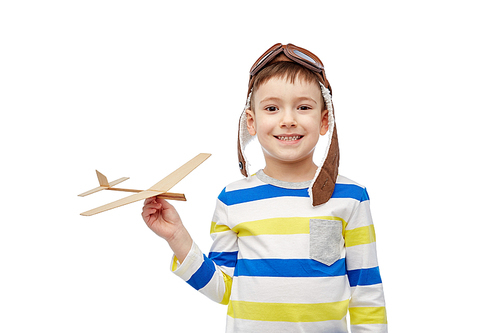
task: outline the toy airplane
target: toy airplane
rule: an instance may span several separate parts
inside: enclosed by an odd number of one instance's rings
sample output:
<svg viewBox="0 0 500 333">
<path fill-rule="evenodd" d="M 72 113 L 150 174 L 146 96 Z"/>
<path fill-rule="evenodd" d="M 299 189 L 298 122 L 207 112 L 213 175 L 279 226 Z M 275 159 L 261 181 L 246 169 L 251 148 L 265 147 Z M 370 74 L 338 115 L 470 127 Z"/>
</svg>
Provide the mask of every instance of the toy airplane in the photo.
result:
<svg viewBox="0 0 500 333">
<path fill-rule="evenodd" d="M 100 186 L 96 188 L 78 195 L 82 197 L 104 190 L 110 190 L 130 192 L 137 192 L 137 193 L 119 200 L 82 213 L 83 216 L 90 216 L 138 201 L 156 196 L 165 199 L 186 201 L 184 194 L 166 192 L 169 190 L 208 158 L 212 155 L 201 153 L 186 163 L 175 171 L 147 190 L 142 191 L 129 189 L 116 188 L 112 187 L 128 179 L 128 177 L 124 177 L 111 182 L 109 182 L 105 176 L 96 170 Z"/>
</svg>

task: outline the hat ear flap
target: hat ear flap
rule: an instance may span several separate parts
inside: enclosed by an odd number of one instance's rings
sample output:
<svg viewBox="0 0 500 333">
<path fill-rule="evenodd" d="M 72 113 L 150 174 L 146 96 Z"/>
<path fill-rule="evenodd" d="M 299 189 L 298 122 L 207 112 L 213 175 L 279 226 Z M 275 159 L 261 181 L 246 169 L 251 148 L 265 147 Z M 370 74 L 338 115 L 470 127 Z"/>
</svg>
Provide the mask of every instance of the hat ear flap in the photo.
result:
<svg viewBox="0 0 500 333">
<path fill-rule="evenodd" d="M 250 92 L 248 96 L 246 104 L 244 109 L 240 117 L 239 123 L 237 147 L 238 153 L 239 169 L 243 176 L 248 177 L 249 173 L 249 164 L 246 157 L 244 152 L 245 148 L 252 139 L 253 137 L 249 132 L 247 126 L 247 111 L 250 107 L 250 103 L 252 92 Z"/>
<path fill-rule="evenodd" d="M 334 124 L 334 129 L 332 133 L 332 138 L 327 155 L 321 167 L 318 168 L 319 172 L 318 172 L 310 189 L 310 193 L 312 200 L 312 205 L 317 206 L 326 203 L 332 197 L 335 187 L 336 180 L 338 175 L 339 159 L 339 152 L 337 134 L 336 126 Z"/>
<path fill-rule="evenodd" d="M 339 161 L 339 148 L 336 125 L 335 122 L 333 104 L 331 98 L 330 92 L 321 82 L 320 85 L 325 103 L 328 110 L 328 123 L 330 134 L 330 138 L 326 154 L 321 165 L 318 168 L 315 176 L 309 189 L 309 193 L 314 207 L 325 203 L 331 198 L 333 194 L 338 173 Z"/>
</svg>

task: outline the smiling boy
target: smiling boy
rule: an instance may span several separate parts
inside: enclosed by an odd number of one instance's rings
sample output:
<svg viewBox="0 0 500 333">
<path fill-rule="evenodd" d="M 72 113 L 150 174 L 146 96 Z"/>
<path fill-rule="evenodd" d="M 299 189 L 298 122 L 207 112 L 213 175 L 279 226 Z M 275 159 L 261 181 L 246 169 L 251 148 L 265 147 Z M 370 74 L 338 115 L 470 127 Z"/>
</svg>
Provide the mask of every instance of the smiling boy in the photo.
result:
<svg viewBox="0 0 500 333">
<path fill-rule="evenodd" d="M 228 305 L 226 332 L 348 332 L 346 318 L 349 310 L 352 332 L 387 332 L 387 326 L 383 290 L 377 262 L 374 231 L 369 208 L 369 198 L 365 188 L 338 174 L 338 145 L 331 99 L 331 88 L 327 80 L 322 63 L 313 53 L 290 44 L 286 45 L 276 44 L 263 54 L 252 67 L 246 108 L 240 119 L 238 150 L 240 169 L 245 178 L 226 186 L 217 199 L 211 230 L 213 245 L 207 258 L 191 239 L 174 208 L 166 201 L 154 198 L 146 200 L 143 212 L 144 221 L 157 234 L 167 240 L 175 255 L 172 264 L 173 272 L 199 291 L 217 302 Z M 244 149 L 252 137 L 257 137 L 265 157 L 266 167 L 250 177 Z M 329 143 L 325 158 L 319 167 L 314 164 L 313 155 L 319 137 L 329 133 Z"/>
<path fill-rule="evenodd" d="M 285 78 L 272 77 L 255 91 L 250 108 L 246 110 L 248 131 L 252 137 L 256 135 L 264 153 L 266 165 L 263 171 L 267 175 L 273 178 L 291 182 L 299 182 L 312 180 L 318 167 L 313 163 L 313 153 L 320 136 L 326 134 L 328 130 L 328 110 L 324 109 L 324 105 L 319 84 L 315 82 L 308 82 L 299 78 L 293 83 Z"/>
</svg>

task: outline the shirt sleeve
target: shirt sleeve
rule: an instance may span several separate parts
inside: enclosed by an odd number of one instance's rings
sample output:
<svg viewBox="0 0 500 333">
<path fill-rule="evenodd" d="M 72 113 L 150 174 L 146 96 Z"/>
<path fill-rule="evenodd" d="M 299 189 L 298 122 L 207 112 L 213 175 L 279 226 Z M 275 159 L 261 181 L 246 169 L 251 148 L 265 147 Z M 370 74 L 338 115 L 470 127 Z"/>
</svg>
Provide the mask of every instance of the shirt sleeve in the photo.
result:
<svg viewBox="0 0 500 333">
<path fill-rule="evenodd" d="M 387 320 L 384 296 L 381 277 L 380 275 L 377 257 L 375 232 L 370 210 L 370 200 L 365 189 L 347 223 L 345 233 L 346 258 L 347 272 L 351 288 L 351 298 L 349 306 L 351 333 L 387 333 Z"/>
<path fill-rule="evenodd" d="M 180 265 L 174 255 L 172 260 L 171 271 L 185 281 L 194 288 L 203 294 L 216 302 L 223 304 L 228 304 L 231 291 L 232 282 L 232 278 L 236 264 L 238 254 L 237 241 L 237 234 L 228 227 L 228 221 L 227 206 L 223 203 L 225 191 L 223 191 L 217 200 L 216 207 L 211 225 L 210 231 L 213 242 L 209 255 L 206 257 L 194 242 L 185 260 Z"/>
</svg>

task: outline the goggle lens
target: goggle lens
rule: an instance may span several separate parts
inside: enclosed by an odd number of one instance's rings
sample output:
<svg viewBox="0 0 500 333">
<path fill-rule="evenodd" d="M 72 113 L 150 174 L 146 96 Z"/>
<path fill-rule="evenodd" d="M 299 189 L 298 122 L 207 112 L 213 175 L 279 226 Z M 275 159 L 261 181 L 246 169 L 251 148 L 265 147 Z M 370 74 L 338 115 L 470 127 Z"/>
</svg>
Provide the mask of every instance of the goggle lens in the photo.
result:
<svg viewBox="0 0 500 333">
<path fill-rule="evenodd" d="M 316 61 L 307 55 L 300 51 L 296 49 L 294 49 L 293 52 L 294 53 L 299 57 L 310 62 L 319 66 L 321 65 L 316 62 Z"/>
<path fill-rule="evenodd" d="M 269 56 L 275 52 L 275 50 L 274 50 L 272 51 L 271 51 L 264 56 L 255 66 L 254 64 L 254 68 L 256 68 L 260 66 Z"/>
</svg>

